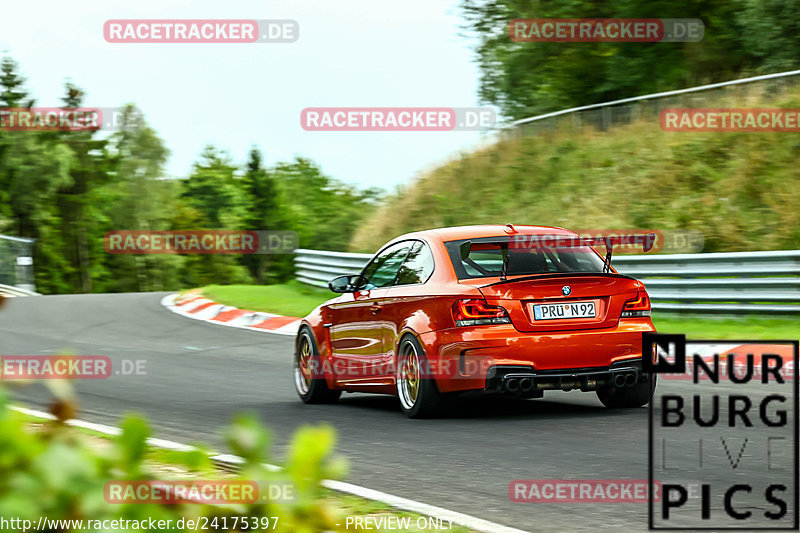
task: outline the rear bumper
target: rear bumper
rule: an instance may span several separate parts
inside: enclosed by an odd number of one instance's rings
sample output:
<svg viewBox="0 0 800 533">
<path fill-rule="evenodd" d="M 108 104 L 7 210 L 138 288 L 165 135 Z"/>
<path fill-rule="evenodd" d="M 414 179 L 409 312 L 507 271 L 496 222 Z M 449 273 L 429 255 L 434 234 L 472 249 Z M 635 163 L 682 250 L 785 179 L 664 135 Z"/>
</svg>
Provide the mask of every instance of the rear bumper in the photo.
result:
<svg viewBox="0 0 800 533">
<path fill-rule="evenodd" d="M 487 370 L 485 390 L 490 391 L 523 395 L 538 395 L 545 390 L 560 390 L 567 391 L 575 389 L 583 391 L 593 391 L 607 386 L 630 387 L 640 383 L 647 383 L 650 377 L 642 372 L 642 359 L 634 359 L 617 362 L 608 367 L 602 368 L 587 368 L 563 370 L 536 371 L 530 367 L 508 366 L 493 366 Z"/>
<path fill-rule="evenodd" d="M 441 392 L 476 390 L 497 390 L 498 378 L 502 384 L 504 375 L 511 373 L 523 375 L 532 379 L 538 390 L 574 388 L 589 390 L 613 382 L 615 372 L 636 372 L 637 380 L 641 380 L 641 332 L 655 330 L 649 317 L 622 319 L 612 328 L 565 332 L 521 333 L 510 325 L 481 326 L 449 329 L 429 332 L 419 336 L 433 369 L 432 376 Z"/>
</svg>

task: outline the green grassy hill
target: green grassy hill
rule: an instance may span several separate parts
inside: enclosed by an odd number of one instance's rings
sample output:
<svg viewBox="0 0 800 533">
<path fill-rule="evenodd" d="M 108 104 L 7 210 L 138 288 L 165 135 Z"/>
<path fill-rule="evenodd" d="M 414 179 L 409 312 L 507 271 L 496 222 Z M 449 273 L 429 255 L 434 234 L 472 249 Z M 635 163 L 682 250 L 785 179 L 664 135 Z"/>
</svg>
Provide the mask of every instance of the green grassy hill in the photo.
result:
<svg viewBox="0 0 800 533">
<path fill-rule="evenodd" d="M 633 123 L 603 132 L 588 128 L 576 130 L 566 127 L 552 133 L 505 139 L 479 151 L 466 154 L 422 176 L 390 198 L 353 236 L 350 249 L 369 253 L 394 236 L 410 231 L 441 226 L 492 223 L 553 225 L 571 228 L 642 228 L 702 231 L 705 237 L 704 252 L 785 249 L 800 248 L 800 133 L 668 133 L 661 131 L 657 114 L 647 115 Z M 800 89 L 792 89 L 776 99 L 760 95 L 722 99 L 706 98 L 701 107 L 800 107 Z"/>
</svg>

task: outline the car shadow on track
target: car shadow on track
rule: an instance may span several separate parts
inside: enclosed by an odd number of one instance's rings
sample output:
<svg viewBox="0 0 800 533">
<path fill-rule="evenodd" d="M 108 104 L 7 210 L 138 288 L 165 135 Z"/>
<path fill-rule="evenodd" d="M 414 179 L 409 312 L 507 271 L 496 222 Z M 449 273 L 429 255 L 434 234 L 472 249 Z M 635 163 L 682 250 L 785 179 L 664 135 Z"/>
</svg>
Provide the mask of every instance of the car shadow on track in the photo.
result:
<svg viewBox="0 0 800 533">
<path fill-rule="evenodd" d="M 533 418 L 542 420 L 579 417 L 597 417 L 610 418 L 636 416 L 646 416 L 647 408 L 629 409 L 607 409 L 599 404 L 593 405 L 584 400 L 574 401 L 580 397 L 573 395 L 569 400 L 567 395 L 559 397 L 555 395 L 545 399 L 527 400 L 514 399 L 501 396 L 479 394 L 475 395 L 465 394 L 456 398 L 453 407 L 441 418 L 460 419 L 495 419 L 499 418 L 516 419 L 528 419 Z M 380 411 L 403 416 L 397 397 L 385 395 L 347 394 L 339 402 L 340 406 L 365 411 Z"/>
</svg>

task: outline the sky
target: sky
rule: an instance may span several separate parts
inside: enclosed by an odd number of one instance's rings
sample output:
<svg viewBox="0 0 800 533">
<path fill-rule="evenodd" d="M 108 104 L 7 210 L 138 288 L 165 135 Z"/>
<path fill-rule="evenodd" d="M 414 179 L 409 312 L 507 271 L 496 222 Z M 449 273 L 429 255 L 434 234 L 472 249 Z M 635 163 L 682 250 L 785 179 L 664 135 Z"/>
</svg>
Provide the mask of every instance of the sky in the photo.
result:
<svg viewBox="0 0 800 533">
<path fill-rule="evenodd" d="M 315 160 L 327 175 L 348 183 L 391 190 L 423 171 L 485 141 L 489 134 L 474 131 L 416 132 L 335 132 L 303 131 L 299 115 L 305 107 L 479 107 L 478 92 L 479 71 L 475 61 L 476 38 L 467 33 L 458 0 L 410 0 L 394 3 L 366 0 L 281 0 L 277 1 L 207 0 L 139 0 L 127 3 L 92 0 L 70 2 L 28 0 L 4 5 L 0 52 L 15 59 L 38 106 L 61 106 L 65 80 L 70 80 L 86 91 L 85 106 L 114 107 L 129 103 L 137 105 L 171 152 L 166 171 L 168 176 L 187 177 L 204 146 L 211 144 L 226 150 L 237 164 L 243 165 L 252 146 L 262 149 L 268 166 L 300 156 Z M 107 43 L 103 37 L 103 23 L 110 19 L 292 19 L 299 23 L 299 39 L 293 43 L 207 44 L 157 44 Z"/>
</svg>

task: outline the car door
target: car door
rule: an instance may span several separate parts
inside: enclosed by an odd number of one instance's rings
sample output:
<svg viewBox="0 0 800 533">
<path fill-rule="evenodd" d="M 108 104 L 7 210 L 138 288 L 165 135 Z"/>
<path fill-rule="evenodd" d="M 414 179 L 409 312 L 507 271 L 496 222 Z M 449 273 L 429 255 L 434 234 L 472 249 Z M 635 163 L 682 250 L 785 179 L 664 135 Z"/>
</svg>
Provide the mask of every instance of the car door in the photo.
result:
<svg viewBox="0 0 800 533">
<path fill-rule="evenodd" d="M 425 290 L 424 285 L 430 277 L 434 269 L 434 262 L 433 255 L 428 245 L 421 241 L 414 240 L 408 254 L 399 269 L 393 285 L 385 289 L 385 295 L 380 299 L 383 337 L 383 352 L 378 363 L 381 367 L 378 371 L 383 376 L 393 379 L 396 369 L 394 364 L 395 358 L 395 349 L 399 341 L 399 333 L 404 326 L 407 319 L 412 316 L 427 313 L 425 305 L 431 295 Z"/>
<path fill-rule="evenodd" d="M 363 288 L 347 295 L 343 300 L 330 306 L 330 318 L 329 334 L 333 369 L 338 383 L 350 385 L 379 385 L 383 383 L 379 369 L 380 362 L 385 359 L 385 336 L 388 325 L 382 314 L 382 301 L 386 293 L 386 288 L 393 285 L 398 272 L 404 261 L 413 243 L 408 240 L 391 245 L 378 253 L 362 272 Z"/>
</svg>

